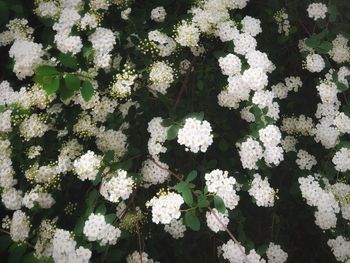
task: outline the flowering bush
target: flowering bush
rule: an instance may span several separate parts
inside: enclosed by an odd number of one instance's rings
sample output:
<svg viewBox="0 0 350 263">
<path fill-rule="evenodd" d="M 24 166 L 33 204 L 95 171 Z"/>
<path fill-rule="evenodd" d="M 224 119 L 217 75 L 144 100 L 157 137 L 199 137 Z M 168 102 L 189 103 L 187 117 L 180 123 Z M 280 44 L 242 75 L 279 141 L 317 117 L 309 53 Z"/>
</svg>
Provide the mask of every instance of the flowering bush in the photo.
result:
<svg viewBox="0 0 350 263">
<path fill-rule="evenodd" d="M 240 0 L 58 0 L 10 1 L 0 0 L 0 187 L 1 199 L 0 258 L 5 262 L 125 262 L 129 263 L 178 262 L 282 263 L 287 262 L 350 262 L 350 108 L 349 101 L 350 61 L 350 2 L 344 0 L 312 1 Z"/>
</svg>

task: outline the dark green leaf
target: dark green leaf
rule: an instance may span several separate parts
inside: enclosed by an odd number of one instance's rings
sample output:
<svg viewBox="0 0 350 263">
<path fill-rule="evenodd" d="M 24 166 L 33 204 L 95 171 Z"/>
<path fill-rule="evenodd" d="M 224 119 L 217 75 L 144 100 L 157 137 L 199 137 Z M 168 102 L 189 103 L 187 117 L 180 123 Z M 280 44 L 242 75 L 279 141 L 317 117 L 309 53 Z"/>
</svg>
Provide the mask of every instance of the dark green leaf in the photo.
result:
<svg viewBox="0 0 350 263">
<path fill-rule="evenodd" d="M 193 112 L 195 113 L 191 113 L 187 115 L 186 115 L 184 119 L 190 118 L 194 118 L 201 121 L 204 119 L 204 112 Z"/>
<path fill-rule="evenodd" d="M 224 202 L 221 197 L 220 197 L 216 195 L 215 197 L 214 195 L 214 204 L 216 209 L 221 213 L 225 213 L 226 209 Z"/>
<path fill-rule="evenodd" d="M 174 140 L 177 136 L 178 132 L 180 128 L 180 126 L 176 124 L 174 125 L 172 125 L 169 129 L 167 133 L 167 140 Z"/>
<path fill-rule="evenodd" d="M 203 194 L 202 194 L 198 196 L 197 199 L 197 203 L 198 207 L 203 208 L 204 208 L 209 206 L 209 201 L 208 201 L 206 196 Z"/>
<path fill-rule="evenodd" d="M 184 200 L 187 205 L 192 206 L 193 202 L 193 196 L 191 190 L 189 186 L 186 182 L 182 181 L 175 186 L 175 189 L 180 193 L 181 193 Z"/>
<path fill-rule="evenodd" d="M 100 213 L 99 214 L 105 215 L 105 214 L 107 210 L 105 205 L 104 204 L 100 204 L 102 205 L 98 206 L 95 212 L 96 214 Z"/>
<path fill-rule="evenodd" d="M 0 1 L 0 25 L 7 23 L 8 21 L 9 16 L 9 12 L 8 7 L 7 7 L 5 2 L 4 1 Z"/>
<path fill-rule="evenodd" d="M 198 174 L 196 170 L 194 170 L 190 172 L 187 177 L 186 182 L 190 182 L 194 180 L 197 176 L 197 174 Z"/>
<path fill-rule="evenodd" d="M 105 215 L 106 224 L 107 223 L 112 224 L 116 218 L 118 216 L 115 214 L 109 214 Z"/>
<path fill-rule="evenodd" d="M 64 77 L 65 84 L 68 89 L 75 91 L 79 90 L 80 86 L 80 79 L 76 76 L 72 74 L 65 74 Z"/>
<path fill-rule="evenodd" d="M 341 91 L 345 91 L 349 89 L 350 88 L 346 85 L 340 82 L 336 82 L 337 88 L 337 89 Z"/>
<path fill-rule="evenodd" d="M 114 158 L 115 152 L 112 150 L 108 151 L 104 154 L 103 160 L 105 163 L 109 163 L 114 160 Z"/>
<path fill-rule="evenodd" d="M 191 210 L 191 211 L 186 212 L 185 217 L 185 222 L 186 226 L 187 226 L 192 229 L 192 230 L 197 231 L 200 229 L 200 222 L 196 214 L 195 210 Z"/>
<path fill-rule="evenodd" d="M 5 252 L 10 245 L 11 245 L 12 241 L 9 235 L 1 235 L 0 238 L 0 253 L 1 253 Z"/>
<path fill-rule="evenodd" d="M 80 235 L 82 232 L 83 234 L 83 231 L 85 223 L 85 217 L 80 217 L 77 222 L 75 226 L 73 232 L 75 233 L 73 234 Z M 88 216 L 92 213 L 88 213 L 90 214 L 85 216 Z"/>
<path fill-rule="evenodd" d="M 89 101 L 92 97 L 94 95 L 95 91 L 90 81 L 84 81 L 82 86 L 81 91 L 82 96 L 85 101 Z"/>
<path fill-rule="evenodd" d="M 78 65 L 76 58 L 68 54 L 60 53 L 59 55 L 59 59 L 62 65 L 69 68 L 74 69 L 76 69 Z"/>
<path fill-rule="evenodd" d="M 86 199 L 85 200 L 85 201 L 87 205 L 88 206 L 92 206 L 95 201 L 97 200 L 98 194 L 97 190 L 93 189 L 88 195 Z"/>
<path fill-rule="evenodd" d="M 26 251 L 26 247 L 23 245 L 13 244 L 10 248 L 9 250 L 10 254 L 6 262 L 9 263 L 20 263 L 23 256 Z"/>
</svg>

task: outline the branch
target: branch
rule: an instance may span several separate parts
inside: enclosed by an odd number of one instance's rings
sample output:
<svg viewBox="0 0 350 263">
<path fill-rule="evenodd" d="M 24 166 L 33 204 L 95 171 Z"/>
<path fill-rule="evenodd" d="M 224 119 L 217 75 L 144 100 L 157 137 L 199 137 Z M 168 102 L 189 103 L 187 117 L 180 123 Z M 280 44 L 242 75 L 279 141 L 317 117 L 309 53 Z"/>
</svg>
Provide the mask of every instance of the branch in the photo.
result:
<svg viewBox="0 0 350 263">
<path fill-rule="evenodd" d="M 243 247 L 240 242 L 236 239 L 232 233 L 227 227 L 220 219 L 214 210 L 210 207 L 207 207 L 214 216 L 217 221 L 223 226 L 225 230 L 229 235 L 234 242 L 238 244 L 239 249 L 244 257 L 246 262 L 249 263 L 251 263 L 244 251 L 243 248 Z"/>
<path fill-rule="evenodd" d="M 165 170 L 167 171 L 177 179 L 180 181 L 184 180 L 181 178 L 183 177 L 179 175 L 168 169 L 164 167 L 163 167 L 155 161 L 153 157 L 150 156 L 150 160 L 157 166 L 161 169 Z"/>
<path fill-rule="evenodd" d="M 224 228 L 234 242 L 237 243 L 240 250 L 245 259 L 245 262 L 250 263 L 251 263 L 247 256 L 243 250 L 241 243 L 236 239 L 232 233 L 227 227 L 220 219 L 213 209 L 209 207 L 207 208 L 212 212 L 214 216 L 218 221 Z M 175 173 L 168 169 L 163 167 L 156 162 L 151 156 L 150 158 L 158 167 L 167 171 L 174 176 L 179 180 L 182 181 L 182 178 L 181 178 Z"/>
<path fill-rule="evenodd" d="M 183 93 L 187 87 L 187 84 L 190 78 L 191 72 L 198 58 L 196 57 L 195 56 L 190 65 L 190 66 L 187 71 L 186 74 L 185 78 L 181 87 L 180 91 L 177 96 L 173 109 L 175 111 L 178 104 L 181 98 Z"/>
<path fill-rule="evenodd" d="M 0 228 L 0 232 L 7 234 L 11 236 L 11 233 L 5 230 Z M 26 241 L 21 242 L 27 245 L 32 248 L 35 248 L 33 245 Z"/>
<path fill-rule="evenodd" d="M 142 254 L 143 254 L 141 242 L 141 236 L 140 231 L 139 224 L 137 221 L 136 227 L 138 239 L 139 249 L 140 258 L 140 262 L 143 263 Z"/>
</svg>

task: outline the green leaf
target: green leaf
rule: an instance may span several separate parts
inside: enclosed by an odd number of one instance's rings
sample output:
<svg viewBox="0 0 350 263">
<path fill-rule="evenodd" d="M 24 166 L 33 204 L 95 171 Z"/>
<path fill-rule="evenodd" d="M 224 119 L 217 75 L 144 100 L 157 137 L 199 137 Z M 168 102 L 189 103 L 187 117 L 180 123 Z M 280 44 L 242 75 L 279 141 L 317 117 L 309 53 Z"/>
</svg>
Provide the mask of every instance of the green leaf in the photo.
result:
<svg viewBox="0 0 350 263">
<path fill-rule="evenodd" d="M 194 180 L 197 176 L 198 174 L 196 170 L 194 170 L 190 172 L 187 177 L 186 182 L 190 182 Z"/>
<path fill-rule="evenodd" d="M 85 204 L 86 202 L 87 206 L 92 206 L 95 201 L 97 200 L 98 194 L 97 190 L 93 189 L 88 195 L 86 199 L 85 200 Z"/>
<path fill-rule="evenodd" d="M 216 209 L 221 213 L 225 213 L 226 209 L 224 202 L 221 197 L 220 197 L 216 195 L 215 197 L 214 195 L 214 204 Z"/>
<path fill-rule="evenodd" d="M 187 205 L 192 206 L 193 204 L 193 196 L 190 188 L 187 182 L 181 181 L 175 187 L 176 190 L 180 193 L 181 193 L 184 200 Z"/>
<path fill-rule="evenodd" d="M 11 244 L 12 242 L 11 237 L 8 235 L 1 235 L 0 238 L 0 253 L 2 253 L 6 251 Z"/>
<path fill-rule="evenodd" d="M 34 256 L 34 252 L 32 252 L 30 253 L 25 255 L 22 260 L 21 263 L 37 263 L 44 262 L 46 261 L 41 261 Z"/>
<path fill-rule="evenodd" d="M 200 121 L 203 121 L 204 117 L 204 112 L 193 112 L 195 113 L 191 113 L 185 116 L 184 119 L 190 118 L 194 118 Z"/>
<path fill-rule="evenodd" d="M 328 6 L 328 11 L 330 15 L 329 17 L 329 21 L 333 23 L 334 21 L 335 23 L 338 13 L 337 6 L 335 4 L 331 4 L 333 5 Z"/>
<path fill-rule="evenodd" d="M 78 65 L 76 58 L 68 54 L 60 53 L 59 56 L 59 60 L 63 66 L 73 69 L 76 69 Z"/>
<path fill-rule="evenodd" d="M 109 214 L 105 215 L 106 224 L 107 223 L 112 224 L 116 218 L 118 216 L 115 214 Z"/>
<path fill-rule="evenodd" d="M 337 89 L 341 91 L 345 91 L 349 89 L 349 87 L 343 83 L 339 82 L 336 82 L 337 88 Z"/>
<path fill-rule="evenodd" d="M 92 97 L 94 95 L 95 91 L 90 81 L 84 81 L 81 89 L 81 94 L 83 98 L 85 101 L 89 101 Z"/>
<path fill-rule="evenodd" d="M 0 25 L 5 24 L 7 21 L 8 23 L 9 13 L 8 7 L 7 7 L 5 2 L 4 1 L 0 1 Z"/>
<path fill-rule="evenodd" d="M 208 201 L 206 196 L 203 194 L 199 195 L 198 195 L 197 199 L 197 203 L 198 207 L 203 208 L 208 207 L 209 205 L 209 201 Z"/>
<path fill-rule="evenodd" d="M 66 100 L 70 98 L 74 95 L 74 90 L 72 90 L 68 89 L 65 85 L 61 85 L 61 87 L 59 91 L 60 96 L 62 100 Z"/>
<path fill-rule="evenodd" d="M 26 251 L 26 247 L 23 245 L 19 245 L 16 243 L 10 247 L 9 252 L 10 253 L 9 257 L 8 257 L 6 262 L 9 263 L 20 263 L 23 256 Z"/>
<path fill-rule="evenodd" d="M 36 68 L 35 73 L 36 75 L 45 76 L 49 76 L 58 75 L 59 73 L 53 66 L 47 65 L 41 65 Z"/>
<path fill-rule="evenodd" d="M 177 136 L 178 132 L 181 127 L 179 125 L 175 124 L 173 125 L 168 129 L 167 136 L 167 140 L 174 140 Z"/>
<path fill-rule="evenodd" d="M 60 78 L 57 76 L 52 76 L 54 77 L 48 76 L 43 79 L 46 79 L 47 83 L 43 84 L 43 88 L 46 92 L 46 93 L 50 95 L 54 93 L 59 89 L 60 83 Z"/>
<path fill-rule="evenodd" d="M 187 226 L 193 230 L 196 231 L 200 230 L 200 222 L 196 214 L 195 210 L 190 210 L 192 211 L 187 211 L 185 215 L 185 222 L 186 226 Z"/>
<path fill-rule="evenodd" d="M 163 127 L 168 127 L 172 125 L 173 124 L 173 120 L 169 118 L 165 119 L 164 119 L 161 124 Z"/>
<path fill-rule="evenodd" d="M 72 74 L 65 74 L 64 77 L 65 84 L 68 89 L 75 91 L 79 90 L 80 86 L 80 79 L 76 76 Z"/>
<path fill-rule="evenodd" d="M 114 160 L 114 156 L 115 154 L 114 150 L 110 150 L 110 151 L 105 152 L 103 159 L 103 162 L 108 163 L 109 163 Z"/>
<path fill-rule="evenodd" d="M 73 234 L 79 235 L 83 233 L 83 231 L 85 223 L 85 217 L 80 217 L 77 222 L 75 226 L 73 232 L 75 233 Z M 91 214 L 90 212 L 89 216 Z M 88 216 L 87 214 L 86 216 Z"/>
<path fill-rule="evenodd" d="M 104 215 L 105 215 L 105 214 L 107 210 L 105 205 L 103 204 L 100 205 L 100 207 L 99 205 L 95 211 L 96 214 L 99 214 L 97 213 Z"/>
</svg>

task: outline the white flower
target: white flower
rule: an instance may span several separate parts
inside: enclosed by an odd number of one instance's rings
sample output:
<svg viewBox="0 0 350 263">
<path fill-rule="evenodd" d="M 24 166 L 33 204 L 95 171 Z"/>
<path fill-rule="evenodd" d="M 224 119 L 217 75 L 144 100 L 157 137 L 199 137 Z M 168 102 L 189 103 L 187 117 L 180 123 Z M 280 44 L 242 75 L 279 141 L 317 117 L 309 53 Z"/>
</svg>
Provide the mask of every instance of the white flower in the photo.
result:
<svg viewBox="0 0 350 263">
<path fill-rule="evenodd" d="M 79 158 L 75 160 L 73 164 L 75 171 L 77 174 L 79 179 L 83 181 L 85 180 L 89 180 L 93 181 L 96 177 L 101 164 L 101 157 L 97 155 L 93 152 L 89 150 L 86 154 L 83 155 Z"/>
<path fill-rule="evenodd" d="M 263 149 L 261 145 L 255 140 L 251 138 L 248 138 L 247 140 L 240 145 L 240 149 L 239 152 L 240 158 L 243 168 L 250 169 L 258 169 L 256 162 L 262 158 L 263 156 Z"/>
<path fill-rule="evenodd" d="M 259 206 L 271 207 L 274 205 L 274 201 L 276 193 L 274 189 L 270 186 L 267 177 L 263 180 L 259 174 L 254 174 L 254 179 L 251 184 L 251 187 L 248 192 L 251 196 L 255 198 L 256 202 L 256 205 Z"/>
<path fill-rule="evenodd" d="M 121 231 L 117 228 L 113 226 L 110 224 L 106 223 L 105 218 L 102 214 L 97 214 L 91 213 L 88 219 L 85 223 L 83 230 L 84 235 L 88 238 L 89 241 L 99 241 L 100 245 L 103 246 L 108 244 L 115 245 L 117 241 L 121 234 Z"/>
<path fill-rule="evenodd" d="M 275 244 L 271 242 L 266 252 L 266 253 L 268 260 L 269 263 L 283 263 L 287 261 L 288 255 L 288 254 L 281 249 L 280 245 L 275 245 Z"/>
<path fill-rule="evenodd" d="M 178 219 L 181 215 L 180 207 L 184 202 L 182 196 L 176 193 L 165 193 L 167 194 L 162 194 L 158 197 L 154 197 L 148 202 L 147 206 L 151 206 L 152 208 L 152 221 L 157 224 L 161 223 L 162 224 L 168 224 L 170 223 L 172 219 Z"/>
<path fill-rule="evenodd" d="M 175 41 L 179 43 L 181 46 L 190 47 L 194 47 L 198 45 L 200 33 L 198 28 L 193 24 L 188 23 L 184 21 L 179 25 L 176 30 L 176 34 Z"/>
<path fill-rule="evenodd" d="M 16 40 L 11 47 L 9 51 L 9 56 L 14 59 L 15 63 L 13 69 L 13 70 L 17 77 L 21 80 L 28 76 L 32 76 L 36 67 L 42 63 L 42 56 L 44 55 L 43 46 L 39 44 L 26 40 Z"/>
<path fill-rule="evenodd" d="M 325 63 L 322 57 L 318 54 L 308 54 L 306 58 L 306 64 L 305 66 L 307 70 L 313 73 L 317 72 L 321 72 L 324 68 L 325 67 Z"/>
<path fill-rule="evenodd" d="M 164 226 L 164 230 L 170 234 L 174 239 L 178 239 L 184 237 L 184 233 L 186 230 L 186 226 L 183 224 L 182 219 L 178 219 L 180 220 L 172 219 L 174 220 L 171 220 L 170 224 L 168 224 Z"/>
<path fill-rule="evenodd" d="M 157 7 L 153 9 L 152 8 L 151 15 L 151 19 L 157 22 L 163 22 L 165 18 L 167 13 L 166 12 L 166 11 L 163 6 L 158 6 L 160 7 Z"/>
<path fill-rule="evenodd" d="M 307 9 L 308 15 L 311 18 L 315 20 L 320 19 L 324 19 L 326 16 L 326 12 L 327 14 L 328 9 L 326 5 L 322 3 L 313 3 L 309 5 Z"/>
<path fill-rule="evenodd" d="M 120 201 L 120 199 L 124 200 L 128 199 L 133 190 L 134 182 L 132 178 L 127 176 L 127 172 L 123 170 L 119 169 L 116 171 L 116 175 L 112 174 L 110 174 L 106 177 L 103 178 L 101 185 L 100 192 L 103 197 L 112 202 L 116 203 Z"/>
<path fill-rule="evenodd" d="M 18 210 L 14 212 L 11 223 L 10 230 L 10 234 L 13 241 L 18 242 L 24 241 L 28 238 L 30 229 L 30 223 L 29 218 L 25 213 L 20 210 Z"/>
<path fill-rule="evenodd" d="M 234 209 L 238 203 L 239 199 L 239 197 L 236 192 L 235 188 L 236 181 L 234 177 L 229 177 L 227 171 L 222 171 L 218 169 L 217 169 L 205 174 L 205 178 L 207 187 L 209 192 L 214 193 L 218 196 L 222 198 L 226 207 L 229 209 Z"/>
<path fill-rule="evenodd" d="M 206 152 L 208 147 L 213 143 L 212 129 L 209 122 L 197 120 L 196 118 L 187 118 L 183 127 L 178 132 L 178 137 L 177 142 L 182 145 L 185 145 L 186 151 L 190 151 L 196 153 L 199 151 Z"/>
</svg>

